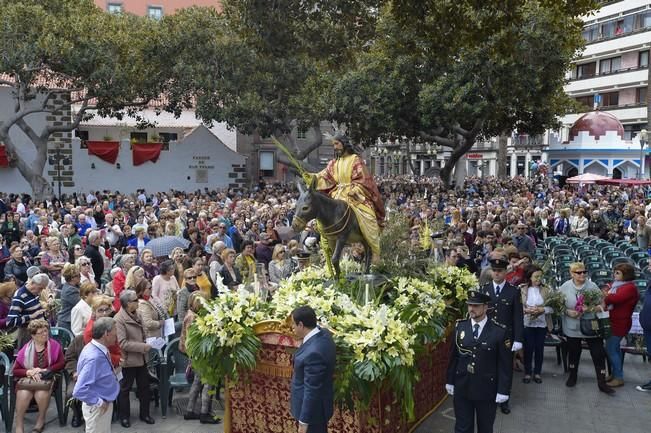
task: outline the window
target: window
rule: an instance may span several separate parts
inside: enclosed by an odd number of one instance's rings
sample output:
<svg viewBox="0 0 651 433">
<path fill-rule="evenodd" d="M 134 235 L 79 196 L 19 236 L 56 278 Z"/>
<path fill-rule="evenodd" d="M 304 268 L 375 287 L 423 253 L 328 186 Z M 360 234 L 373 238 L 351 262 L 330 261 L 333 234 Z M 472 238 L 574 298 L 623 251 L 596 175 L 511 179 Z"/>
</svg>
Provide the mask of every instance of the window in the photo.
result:
<svg viewBox="0 0 651 433">
<path fill-rule="evenodd" d="M 619 106 L 618 105 L 618 99 L 619 93 L 617 92 L 613 92 L 609 93 L 605 93 L 601 95 L 602 99 L 600 105 L 600 106 L 605 107 Z"/>
<path fill-rule="evenodd" d="M 598 38 L 598 26 L 596 25 L 592 25 L 584 28 L 582 35 L 586 42 L 590 42 Z"/>
<path fill-rule="evenodd" d="M 148 137 L 147 133 L 145 132 L 131 132 L 130 135 L 130 143 L 142 144 L 147 143 Z"/>
<path fill-rule="evenodd" d="M 275 153 L 272 151 L 259 151 L 259 175 L 263 177 L 275 177 Z"/>
<path fill-rule="evenodd" d="M 148 16 L 153 19 L 160 20 L 163 16 L 163 11 L 162 7 L 158 6 L 149 6 L 148 9 Z"/>
<path fill-rule="evenodd" d="M 607 59 L 600 60 L 600 74 L 604 75 L 618 71 L 621 67 L 621 56 L 611 58 Z"/>
<path fill-rule="evenodd" d="M 307 129 L 299 126 L 297 129 L 297 139 L 305 140 L 306 138 Z"/>
<path fill-rule="evenodd" d="M 593 95 L 589 95 L 587 96 L 577 97 L 576 100 L 590 109 L 592 109 L 594 105 L 594 97 Z"/>
<path fill-rule="evenodd" d="M 636 89 L 636 103 L 641 104 L 646 104 L 647 98 L 647 87 L 641 87 Z"/>
<path fill-rule="evenodd" d="M 576 66 L 574 73 L 574 78 L 579 79 L 594 77 L 596 72 L 596 62 L 590 62 L 592 63 L 581 64 Z"/>
<path fill-rule="evenodd" d="M 122 13 L 123 11 L 123 7 L 121 3 L 108 3 L 107 7 L 107 11 L 110 13 Z"/>
<path fill-rule="evenodd" d="M 177 141 L 178 139 L 178 134 L 176 133 L 159 133 L 160 141 L 163 143 L 162 150 L 168 151 L 169 149 L 169 145 L 170 141 Z"/>
<path fill-rule="evenodd" d="M 87 143 L 86 143 L 89 139 L 89 133 L 90 132 L 77 129 L 75 131 L 75 137 L 79 138 L 81 142 L 80 144 L 80 148 L 83 149 L 87 148 Z"/>
<path fill-rule="evenodd" d="M 644 68 L 648 67 L 649 63 L 649 51 L 641 51 L 643 52 L 639 52 L 639 58 L 638 65 L 640 68 Z"/>
</svg>

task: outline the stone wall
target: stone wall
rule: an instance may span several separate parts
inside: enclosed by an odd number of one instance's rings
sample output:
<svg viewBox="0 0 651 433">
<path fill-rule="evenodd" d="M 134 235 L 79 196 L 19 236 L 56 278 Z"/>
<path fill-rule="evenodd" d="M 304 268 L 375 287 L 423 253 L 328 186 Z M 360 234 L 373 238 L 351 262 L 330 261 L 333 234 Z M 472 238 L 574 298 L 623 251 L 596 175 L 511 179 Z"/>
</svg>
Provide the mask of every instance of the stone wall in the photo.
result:
<svg viewBox="0 0 651 433">
<path fill-rule="evenodd" d="M 51 135 L 48 142 L 47 150 L 48 154 L 47 173 L 52 182 L 52 187 L 56 193 L 60 180 L 62 187 L 75 187 L 74 177 L 72 145 L 72 131 L 69 132 L 56 132 Z M 53 126 L 60 126 L 69 125 L 72 121 L 72 115 L 69 103 L 70 99 L 70 94 L 58 94 L 53 95 L 47 107 L 54 112 L 48 114 L 46 118 L 48 125 Z M 50 164 L 50 159 L 54 160 L 55 164 Z"/>
<path fill-rule="evenodd" d="M 247 175 L 247 171 L 246 164 L 231 164 L 232 170 L 228 175 L 230 184 L 227 186 L 232 189 L 236 189 L 237 191 L 241 191 L 247 187 L 249 180 Z"/>
</svg>

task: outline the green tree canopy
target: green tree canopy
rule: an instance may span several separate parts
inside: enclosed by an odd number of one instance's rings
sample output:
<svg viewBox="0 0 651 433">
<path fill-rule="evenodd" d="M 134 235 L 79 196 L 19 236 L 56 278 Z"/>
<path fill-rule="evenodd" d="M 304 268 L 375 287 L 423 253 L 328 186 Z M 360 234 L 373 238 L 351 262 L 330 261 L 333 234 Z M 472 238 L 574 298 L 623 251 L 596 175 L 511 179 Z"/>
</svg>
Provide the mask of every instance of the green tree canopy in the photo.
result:
<svg viewBox="0 0 651 433">
<path fill-rule="evenodd" d="M 150 19 L 126 15 L 106 14 L 90 0 L 0 0 L 0 72 L 4 75 L 0 83 L 11 88 L 15 108 L 13 114 L 0 122 L 0 138 L 15 159 L 19 171 L 31 185 L 34 194 L 38 199 L 52 193 L 49 184 L 42 176 L 47 157 L 47 140 L 53 133 L 73 131 L 92 108 L 100 115 L 113 115 L 119 118 L 125 113 L 136 114 L 141 107 L 160 95 L 166 69 L 159 54 L 166 45 L 158 23 Z M 41 130 L 34 130 L 28 121 L 28 116 L 68 109 L 72 104 L 81 106 L 69 123 L 57 126 L 49 125 Z M 36 158 L 32 161 L 25 160 L 8 132 L 13 128 L 19 128 L 30 138 L 36 150 Z M 53 103 L 57 94 L 71 95 L 63 102 Z"/>
<path fill-rule="evenodd" d="M 373 144 L 377 138 L 405 137 L 412 140 L 434 143 L 451 149 L 451 155 L 441 173 L 443 180 L 449 183 L 451 172 L 457 162 L 472 146 L 478 138 L 494 136 L 512 130 L 536 134 L 556 125 L 557 119 L 574 105 L 564 91 L 565 74 L 582 45 L 580 15 L 587 13 L 593 5 L 591 1 L 574 1 L 513 0 L 504 2 L 443 1 L 399 2 L 385 4 L 378 22 L 377 38 L 369 51 L 359 54 L 355 67 L 336 82 L 332 94 L 334 98 L 334 119 L 349 126 L 352 134 L 358 140 Z"/>
</svg>

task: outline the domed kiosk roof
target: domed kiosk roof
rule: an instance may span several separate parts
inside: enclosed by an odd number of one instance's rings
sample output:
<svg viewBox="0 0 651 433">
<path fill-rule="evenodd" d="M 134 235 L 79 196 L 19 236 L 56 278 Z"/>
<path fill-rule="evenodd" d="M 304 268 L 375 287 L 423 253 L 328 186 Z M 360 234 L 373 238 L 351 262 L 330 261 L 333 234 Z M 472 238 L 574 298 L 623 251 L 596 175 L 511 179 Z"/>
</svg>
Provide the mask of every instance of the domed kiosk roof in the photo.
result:
<svg viewBox="0 0 651 433">
<path fill-rule="evenodd" d="M 607 131 L 616 131 L 620 138 L 624 140 L 624 128 L 620 121 L 613 115 L 609 113 L 600 111 L 589 112 L 580 117 L 572 126 L 569 133 L 569 141 L 571 141 L 578 136 L 580 132 L 585 131 L 596 140 L 605 135 Z"/>
</svg>

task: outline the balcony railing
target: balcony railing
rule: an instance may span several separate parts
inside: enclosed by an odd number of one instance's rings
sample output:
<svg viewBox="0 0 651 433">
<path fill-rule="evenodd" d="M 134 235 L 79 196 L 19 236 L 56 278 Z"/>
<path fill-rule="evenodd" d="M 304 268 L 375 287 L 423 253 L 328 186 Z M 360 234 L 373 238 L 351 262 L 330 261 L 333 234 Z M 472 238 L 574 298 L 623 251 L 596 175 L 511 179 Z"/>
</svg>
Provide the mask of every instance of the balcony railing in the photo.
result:
<svg viewBox="0 0 651 433">
<path fill-rule="evenodd" d="M 603 72 L 592 74 L 585 74 L 579 77 L 573 77 L 569 79 L 570 82 L 594 78 L 602 76 L 606 76 L 624 73 L 634 71 L 648 69 L 648 64 L 643 66 L 638 66 L 626 68 L 621 68 L 617 70 L 613 71 Z"/>
</svg>

